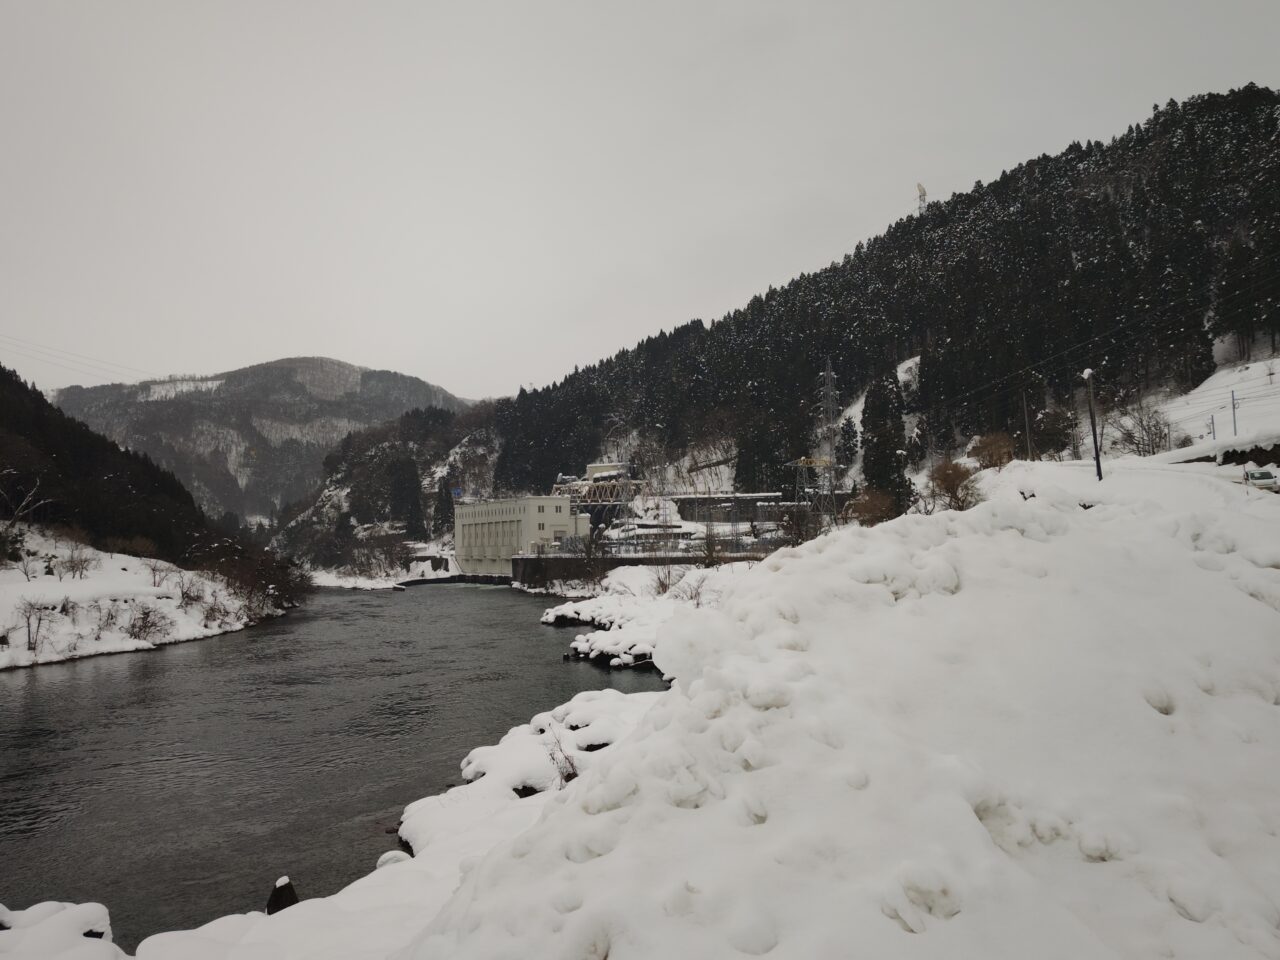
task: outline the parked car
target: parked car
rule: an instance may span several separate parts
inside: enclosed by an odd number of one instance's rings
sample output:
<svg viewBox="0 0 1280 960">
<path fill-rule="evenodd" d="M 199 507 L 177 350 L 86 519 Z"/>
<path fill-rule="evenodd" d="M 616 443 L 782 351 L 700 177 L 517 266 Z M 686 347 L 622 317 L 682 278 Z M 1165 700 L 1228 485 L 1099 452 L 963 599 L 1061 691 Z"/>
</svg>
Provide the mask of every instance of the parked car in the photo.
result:
<svg viewBox="0 0 1280 960">
<path fill-rule="evenodd" d="M 1276 491 L 1280 482 L 1271 470 L 1244 470 L 1244 481 L 1245 485 L 1265 490 Z"/>
</svg>

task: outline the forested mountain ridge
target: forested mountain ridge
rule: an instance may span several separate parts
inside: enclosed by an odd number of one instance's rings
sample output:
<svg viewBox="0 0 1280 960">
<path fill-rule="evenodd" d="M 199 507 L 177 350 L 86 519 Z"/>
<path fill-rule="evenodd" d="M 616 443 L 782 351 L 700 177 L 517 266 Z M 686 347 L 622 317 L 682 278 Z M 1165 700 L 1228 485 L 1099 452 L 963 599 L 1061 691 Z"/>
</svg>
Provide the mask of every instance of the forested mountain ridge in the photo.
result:
<svg viewBox="0 0 1280 960">
<path fill-rule="evenodd" d="M 57 403 L 64 410 L 128 448 L 141 451 L 176 474 L 210 512 L 268 516 L 284 502 L 299 497 L 321 481 L 323 455 L 349 432 L 387 421 L 408 410 L 429 405 L 457 412 L 468 404 L 434 384 L 391 371 L 371 370 L 327 358 L 297 357 L 252 366 L 218 375 L 89 387 L 68 387 L 58 392 Z"/>
<path fill-rule="evenodd" d="M 452 489 L 461 488 L 475 494 L 492 491 L 493 460 L 497 445 L 493 432 L 493 405 L 482 401 L 460 413 L 433 407 L 412 410 L 389 422 L 349 434 L 324 460 L 326 480 L 319 489 L 282 509 L 273 545 L 318 567 L 344 569 L 352 573 L 385 575 L 395 566 L 398 547 L 406 539 L 422 540 L 448 532 L 452 524 Z"/>
<path fill-rule="evenodd" d="M 1280 249 L 1280 94 L 1253 86 L 1169 103 L 1109 142 L 1073 143 L 1057 156 L 1041 156 L 891 226 L 837 263 L 767 292 L 708 326 L 697 319 L 546 386 L 496 403 L 496 426 L 502 442 L 494 479 L 498 488 L 544 490 L 560 471 L 574 471 L 598 455 L 608 434 L 659 447 L 670 461 L 699 440 L 731 438 L 736 446 L 738 489 L 772 489 L 783 481 L 783 464 L 813 448 L 817 376 L 830 358 L 844 403 L 907 356 L 921 355 L 917 406 L 924 446 L 948 447 L 961 435 L 998 430 L 1021 434 L 1023 393 L 1033 418 L 1049 406 L 1070 403 L 1084 367 L 1095 369 L 1099 391 L 1116 397 L 1165 380 L 1188 386 L 1212 370 L 1212 338 L 1278 331 L 1276 270 Z"/>
</svg>

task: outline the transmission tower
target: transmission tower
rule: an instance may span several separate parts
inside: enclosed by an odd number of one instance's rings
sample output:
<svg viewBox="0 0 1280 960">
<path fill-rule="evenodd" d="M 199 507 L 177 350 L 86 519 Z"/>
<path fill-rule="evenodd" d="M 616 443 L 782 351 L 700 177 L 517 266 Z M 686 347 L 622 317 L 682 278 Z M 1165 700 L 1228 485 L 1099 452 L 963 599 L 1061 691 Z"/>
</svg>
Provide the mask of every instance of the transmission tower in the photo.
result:
<svg viewBox="0 0 1280 960">
<path fill-rule="evenodd" d="M 835 376 L 829 359 L 819 382 L 818 422 L 816 430 L 817 447 L 816 456 L 799 458 L 785 465 L 794 470 L 794 497 L 797 509 L 807 500 L 810 521 L 815 528 L 813 532 L 817 534 L 836 525 L 838 520 L 835 495 L 838 487 L 836 449 L 839 432 L 839 410 L 835 386 Z M 815 485 L 811 487 L 809 481 L 811 471 Z"/>
<path fill-rule="evenodd" d="M 927 192 L 923 184 L 917 182 L 918 196 L 918 215 L 924 215 L 927 205 Z"/>
</svg>

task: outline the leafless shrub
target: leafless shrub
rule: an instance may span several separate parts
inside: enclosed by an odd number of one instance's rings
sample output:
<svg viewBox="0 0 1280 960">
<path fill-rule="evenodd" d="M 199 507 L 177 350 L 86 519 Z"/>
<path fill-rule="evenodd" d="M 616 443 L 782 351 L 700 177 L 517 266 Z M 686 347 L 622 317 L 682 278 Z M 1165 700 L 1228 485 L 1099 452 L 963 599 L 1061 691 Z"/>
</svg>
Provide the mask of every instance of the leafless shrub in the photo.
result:
<svg viewBox="0 0 1280 960">
<path fill-rule="evenodd" d="M 169 633 L 174 628 L 173 620 L 161 610 L 143 601 L 139 601 L 134 604 L 131 618 L 125 630 L 126 634 L 133 639 L 150 643 Z"/>
<path fill-rule="evenodd" d="M 938 510 L 967 510 L 981 502 L 983 498 L 976 479 L 977 471 L 953 461 L 942 461 L 932 469 L 924 492 L 917 502 L 915 511 L 929 515 Z"/>
<path fill-rule="evenodd" d="M 675 567 L 669 563 L 653 566 L 653 588 L 656 596 L 664 596 L 670 591 L 677 579 Z"/>
<path fill-rule="evenodd" d="M 847 518 L 852 520 L 863 526 L 872 526 L 897 517 L 899 512 L 893 496 L 886 492 L 867 487 L 862 490 L 857 497 L 846 505 Z"/>
<path fill-rule="evenodd" d="M 100 561 L 82 544 L 76 543 L 71 546 L 68 553 L 58 562 L 62 569 L 74 579 L 84 579 L 88 571 L 100 567 Z"/>
<path fill-rule="evenodd" d="M 210 598 L 201 603 L 204 627 L 209 628 L 227 625 L 232 619 L 233 613 L 222 597 L 215 591 Z"/>
<path fill-rule="evenodd" d="M 174 575 L 175 582 L 178 593 L 178 603 L 180 608 L 184 610 L 203 599 L 204 595 L 199 576 L 192 572 L 179 570 Z"/>
<path fill-rule="evenodd" d="M 159 587 L 165 584 L 173 572 L 173 567 L 164 561 L 152 558 L 144 558 L 143 565 L 150 574 L 153 587 Z"/>
<path fill-rule="evenodd" d="M 691 573 L 680 580 L 678 584 L 672 588 L 672 596 L 697 608 L 701 608 L 704 602 L 706 575 L 696 575 Z"/>
<path fill-rule="evenodd" d="M 119 609 L 113 601 L 96 601 L 90 604 L 88 609 L 92 619 L 92 630 L 94 642 L 100 641 L 104 634 L 115 629 L 119 621 Z"/>
<path fill-rule="evenodd" d="M 553 743 L 548 753 L 560 779 L 560 787 L 564 786 L 579 776 L 579 771 L 573 758 L 565 749 L 561 740 L 558 730 L 552 728 L 550 732 Z"/>
<path fill-rule="evenodd" d="M 1000 469 L 1014 458 L 1014 447 L 1012 439 L 1007 433 L 997 432 L 984 435 L 976 439 L 970 448 L 969 453 L 977 462 L 981 469 Z"/>
</svg>

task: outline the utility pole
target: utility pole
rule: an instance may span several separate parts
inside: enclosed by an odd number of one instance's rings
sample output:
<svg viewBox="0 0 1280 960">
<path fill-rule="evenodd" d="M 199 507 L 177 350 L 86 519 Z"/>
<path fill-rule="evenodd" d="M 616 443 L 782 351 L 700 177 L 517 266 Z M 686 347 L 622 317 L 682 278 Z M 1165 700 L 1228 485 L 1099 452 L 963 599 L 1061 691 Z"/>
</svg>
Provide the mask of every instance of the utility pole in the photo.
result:
<svg viewBox="0 0 1280 960">
<path fill-rule="evenodd" d="M 1212 413 L 1208 424 L 1210 428 L 1211 434 L 1211 438 L 1216 441 L 1215 415 Z"/>
<path fill-rule="evenodd" d="M 1024 416 L 1024 426 L 1025 430 L 1027 458 L 1029 461 L 1034 459 L 1032 447 L 1032 440 L 1027 403 L 1026 402 L 1025 389 L 1021 394 L 1022 405 Z"/>
<path fill-rule="evenodd" d="M 1234 388 L 1231 393 L 1232 418 L 1233 420 L 1233 437 L 1237 436 L 1237 421 L 1236 410 L 1238 409 L 1239 403 L 1236 398 Z"/>
<path fill-rule="evenodd" d="M 1090 422 L 1094 451 L 1094 455 L 1097 478 L 1100 482 L 1103 478 L 1100 458 L 1094 401 L 1093 378 L 1093 369 L 1086 369 L 1082 374 L 1088 385 L 1088 391 Z"/>
</svg>

